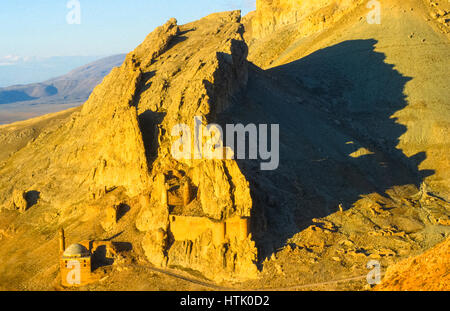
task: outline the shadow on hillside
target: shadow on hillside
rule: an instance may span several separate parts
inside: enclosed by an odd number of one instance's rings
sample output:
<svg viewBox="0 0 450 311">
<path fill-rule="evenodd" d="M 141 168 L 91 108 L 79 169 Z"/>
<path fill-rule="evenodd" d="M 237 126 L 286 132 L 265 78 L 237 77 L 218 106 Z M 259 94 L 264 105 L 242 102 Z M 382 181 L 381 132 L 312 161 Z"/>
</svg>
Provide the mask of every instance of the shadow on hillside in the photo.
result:
<svg viewBox="0 0 450 311">
<path fill-rule="evenodd" d="M 33 190 L 25 193 L 25 199 L 27 202 L 27 209 L 28 209 L 32 207 L 38 203 L 40 196 L 40 192 L 35 190 Z"/>
<path fill-rule="evenodd" d="M 396 147 L 402 134 L 408 129 L 392 116 L 407 105 L 404 90 L 406 83 L 412 79 L 401 74 L 392 65 L 385 63 L 385 55 L 374 51 L 377 40 L 355 40 L 344 42 L 318 51 L 297 61 L 264 71 L 251 64 L 247 92 L 242 104 L 235 107 L 220 117 L 220 123 L 267 124 L 280 124 L 280 165 L 276 171 L 261 171 L 257 161 L 237 161 L 250 183 L 253 201 L 252 232 L 259 249 L 262 260 L 286 244 L 287 239 L 311 225 L 313 219 L 327 216 L 337 211 L 339 204 L 348 210 L 362 195 L 376 192 L 383 194 L 392 187 L 411 184 L 418 186 L 426 176 L 432 175 L 434 171 L 420 171 L 418 166 L 426 157 L 425 152 L 409 157 Z"/>
<path fill-rule="evenodd" d="M 147 159 L 150 168 L 157 155 L 157 153 L 160 142 L 158 140 L 159 135 L 161 130 L 159 126 L 162 122 L 166 114 L 167 113 L 156 112 L 150 111 L 152 110 L 148 110 L 139 115 L 139 124 L 141 131 Z"/>
</svg>

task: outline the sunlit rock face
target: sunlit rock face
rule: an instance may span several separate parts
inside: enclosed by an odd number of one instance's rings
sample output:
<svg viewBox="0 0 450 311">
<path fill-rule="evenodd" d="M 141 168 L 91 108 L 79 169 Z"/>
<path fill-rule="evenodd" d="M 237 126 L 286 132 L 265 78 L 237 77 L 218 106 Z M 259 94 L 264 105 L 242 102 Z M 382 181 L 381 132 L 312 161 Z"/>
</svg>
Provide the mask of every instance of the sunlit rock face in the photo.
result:
<svg viewBox="0 0 450 311">
<path fill-rule="evenodd" d="M 304 0 L 256 0 L 257 9 L 252 21 L 253 33 L 256 38 L 263 38 L 281 27 L 302 22 L 299 26 L 304 31 L 323 28 L 328 20 L 335 19 L 345 11 L 355 7 L 363 1 L 345 0 L 320 0 L 316 1 Z"/>
<path fill-rule="evenodd" d="M 200 117 L 203 127 L 216 121 L 216 116 L 241 103 L 239 99 L 247 83 L 247 47 L 242 37 L 243 31 L 239 12 L 227 12 L 208 16 L 196 22 L 178 27 L 178 36 L 169 42 L 167 51 L 150 62 L 140 56 L 142 47 L 150 44 L 145 42 L 133 53 L 142 70 L 139 95 L 136 100 L 141 129 L 145 130 L 144 139 L 148 160 L 152 164 L 151 177 L 151 204 L 142 210 L 137 219 L 137 227 L 146 233 L 143 246 L 149 260 L 158 265 L 174 265 L 194 268 L 215 279 L 256 277 L 256 249 L 248 232 L 239 239 L 232 235 L 234 228 L 229 225 L 230 236 L 217 239 L 216 223 L 224 222 L 234 217 L 245 219 L 250 218 L 252 206 L 249 184 L 234 160 L 184 159 L 174 159 L 170 149 L 179 138 L 172 136 L 172 129 L 179 124 L 185 124 L 192 128 L 195 117 Z M 157 31 L 153 35 L 156 41 L 165 41 L 156 38 L 165 34 Z M 169 221 L 172 215 L 180 217 L 176 223 Z"/>
</svg>

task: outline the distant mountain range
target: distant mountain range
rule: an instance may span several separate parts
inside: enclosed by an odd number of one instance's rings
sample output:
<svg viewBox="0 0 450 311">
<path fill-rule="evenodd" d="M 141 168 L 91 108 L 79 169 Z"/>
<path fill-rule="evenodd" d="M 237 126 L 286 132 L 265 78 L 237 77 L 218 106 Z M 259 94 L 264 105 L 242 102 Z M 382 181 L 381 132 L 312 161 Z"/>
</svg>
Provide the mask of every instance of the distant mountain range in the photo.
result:
<svg viewBox="0 0 450 311">
<path fill-rule="evenodd" d="M 0 57 L 0 87 L 7 87 L 12 85 L 36 83 L 44 81 L 59 76 L 63 75 L 74 69 L 84 65 L 104 58 L 107 55 L 99 56 L 63 56 L 41 57 L 24 57 L 13 55 Z"/>
<path fill-rule="evenodd" d="M 13 122 L 72 107 L 80 104 L 87 100 L 92 91 L 114 67 L 120 66 L 123 62 L 125 58 L 125 53 L 104 58 L 78 68 L 65 75 L 39 83 L 12 86 L 0 88 L 0 124 Z"/>
<path fill-rule="evenodd" d="M 40 100 L 50 97 L 53 102 L 55 99 L 67 101 L 80 100 L 86 100 L 93 88 L 102 81 L 103 77 L 108 74 L 113 67 L 120 66 L 126 56 L 122 54 L 107 57 L 78 68 L 65 75 L 45 81 L 45 82 L 22 85 L 18 85 L 2 88 L 0 88 L 0 104 L 6 104 L 25 101 Z"/>
</svg>

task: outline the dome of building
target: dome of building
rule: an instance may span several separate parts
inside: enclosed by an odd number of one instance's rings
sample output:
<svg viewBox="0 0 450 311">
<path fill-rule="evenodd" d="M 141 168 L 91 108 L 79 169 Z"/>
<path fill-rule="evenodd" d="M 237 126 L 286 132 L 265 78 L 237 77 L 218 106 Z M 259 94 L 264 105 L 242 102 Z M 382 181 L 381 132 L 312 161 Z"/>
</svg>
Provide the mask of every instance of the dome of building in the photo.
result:
<svg viewBox="0 0 450 311">
<path fill-rule="evenodd" d="M 66 257 L 85 257 L 90 256 L 90 253 L 87 248 L 80 244 L 72 244 L 64 251 L 63 256 Z"/>
</svg>

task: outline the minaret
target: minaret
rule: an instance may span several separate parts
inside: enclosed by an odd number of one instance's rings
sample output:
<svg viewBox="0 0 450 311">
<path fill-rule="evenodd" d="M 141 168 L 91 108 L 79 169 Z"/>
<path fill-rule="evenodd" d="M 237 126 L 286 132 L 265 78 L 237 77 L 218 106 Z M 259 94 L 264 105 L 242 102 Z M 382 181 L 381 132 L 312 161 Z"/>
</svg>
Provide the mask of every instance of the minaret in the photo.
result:
<svg viewBox="0 0 450 311">
<path fill-rule="evenodd" d="M 62 227 L 59 232 L 59 240 L 60 252 L 63 253 L 64 253 L 65 249 L 65 239 L 64 230 Z"/>
</svg>

